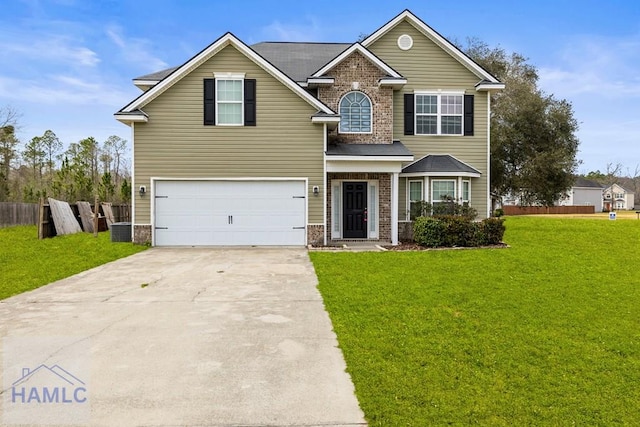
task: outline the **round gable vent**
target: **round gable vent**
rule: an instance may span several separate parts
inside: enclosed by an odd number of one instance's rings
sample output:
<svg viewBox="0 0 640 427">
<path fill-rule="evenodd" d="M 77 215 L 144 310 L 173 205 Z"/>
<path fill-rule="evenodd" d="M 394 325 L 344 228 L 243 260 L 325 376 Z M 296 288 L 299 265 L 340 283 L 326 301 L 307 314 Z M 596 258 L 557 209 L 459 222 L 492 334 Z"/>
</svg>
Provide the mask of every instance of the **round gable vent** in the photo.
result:
<svg viewBox="0 0 640 427">
<path fill-rule="evenodd" d="M 412 48 L 413 44 L 413 40 L 411 36 L 407 34 L 402 34 L 404 35 L 399 36 L 397 41 L 398 47 L 402 50 L 408 50 Z"/>
</svg>

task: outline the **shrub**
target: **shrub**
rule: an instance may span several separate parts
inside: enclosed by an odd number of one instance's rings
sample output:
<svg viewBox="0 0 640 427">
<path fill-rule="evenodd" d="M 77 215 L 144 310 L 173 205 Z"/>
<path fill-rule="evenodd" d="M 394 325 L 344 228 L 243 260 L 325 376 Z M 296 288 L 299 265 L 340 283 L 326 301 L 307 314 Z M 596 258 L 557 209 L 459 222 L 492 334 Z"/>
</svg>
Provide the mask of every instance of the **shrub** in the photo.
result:
<svg viewBox="0 0 640 427">
<path fill-rule="evenodd" d="M 467 217 L 450 215 L 436 218 L 442 222 L 444 226 L 443 246 L 452 247 L 458 247 L 475 246 L 475 237 L 477 228 L 476 223 Z"/>
<path fill-rule="evenodd" d="M 500 208 L 499 208 L 495 210 L 494 215 L 494 216 L 499 218 L 503 216 L 504 216 L 504 209 Z"/>
<path fill-rule="evenodd" d="M 475 247 L 479 246 L 499 244 L 502 240 L 505 231 L 504 220 L 499 218 L 490 218 L 486 219 L 481 222 L 475 222 L 467 217 L 451 215 L 446 216 L 430 217 L 420 217 L 415 220 L 414 225 L 414 241 L 422 246 L 431 247 Z"/>
<path fill-rule="evenodd" d="M 411 220 L 414 220 L 419 217 L 426 217 L 431 216 L 432 212 L 432 204 L 428 202 L 424 201 L 418 201 L 411 204 L 410 215 Z"/>
<path fill-rule="evenodd" d="M 474 208 L 470 207 L 467 202 L 460 204 L 452 200 L 446 200 L 442 202 L 434 203 L 432 208 L 433 216 L 459 216 L 467 218 L 473 221 L 477 216 L 477 212 Z"/>
<path fill-rule="evenodd" d="M 504 235 L 505 229 L 504 220 L 501 218 L 488 218 L 483 220 L 481 224 L 481 233 L 480 244 L 485 245 L 490 245 L 499 244 L 502 240 Z"/>
<path fill-rule="evenodd" d="M 414 227 L 414 238 L 415 242 L 423 246 L 432 247 L 438 247 L 443 246 L 445 230 L 445 226 L 441 220 L 435 218 L 422 216 L 417 218 L 414 222 L 413 229 Z"/>
</svg>

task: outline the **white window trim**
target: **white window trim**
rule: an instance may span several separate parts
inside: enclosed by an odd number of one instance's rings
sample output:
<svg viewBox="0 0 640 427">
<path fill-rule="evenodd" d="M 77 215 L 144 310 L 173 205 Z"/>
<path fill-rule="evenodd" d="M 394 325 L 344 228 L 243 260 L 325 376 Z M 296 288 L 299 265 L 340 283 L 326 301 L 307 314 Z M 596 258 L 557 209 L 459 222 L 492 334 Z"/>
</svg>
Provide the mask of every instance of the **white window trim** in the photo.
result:
<svg viewBox="0 0 640 427">
<path fill-rule="evenodd" d="M 244 126 L 244 85 L 245 73 L 214 73 L 215 83 L 215 122 L 216 126 Z M 219 106 L 221 102 L 218 100 L 219 90 L 218 86 L 220 81 L 241 81 L 241 101 L 224 101 L 223 104 L 240 104 L 241 108 L 240 123 L 219 123 L 218 115 L 220 110 Z"/>
<path fill-rule="evenodd" d="M 331 240 L 341 239 L 342 235 L 342 180 L 331 180 L 332 193 L 331 214 L 332 221 L 331 230 Z"/>
<path fill-rule="evenodd" d="M 340 99 L 337 106 L 338 113 L 340 113 L 340 108 L 341 104 L 345 97 L 351 93 L 357 92 L 363 95 L 369 101 L 370 107 L 370 132 L 343 132 L 341 129 L 341 122 L 338 126 L 338 133 L 347 135 L 350 134 L 372 134 L 373 132 L 374 121 L 373 120 L 373 103 L 370 97 L 365 93 L 359 90 L 350 90 L 343 95 Z"/>
<path fill-rule="evenodd" d="M 343 223 L 342 192 L 343 182 L 367 182 L 367 210 L 371 213 L 373 204 L 370 197 L 371 193 L 371 186 L 375 186 L 375 195 L 376 199 L 375 206 L 375 229 L 371 230 L 369 219 L 371 215 L 368 215 L 367 222 L 367 239 L 378 239 L 379 233 L 380 207 L 380 187 L 379 180 L 358 180 L 346 179 L 335 180 L 331 181 L 332 200 L 331 211 L 332 224 L 330 232 L 331 240 L 338 240 L 342 239 Z M 336 210 L 336 200 L 340 209 Z M 336 223 L 338 226 L 336 230 Z"/>
<path fill-rule="evenodd" d="M 433 204 L 438 203 L 442 203 L 443 201 L 439 199 L 440 200 L 435 200 L 433 194 L 434 185 L 432 185 L 436 182 L 453 182 L 454 184 L 454 196 L 453 194 L 454 201 L 457 200 L 458 186 L 458 180 L 454 179 L 431 179 L 431 186 L 430 184 L 431 190 L 430 195 L 432 205 Z"/>
<path fill-rule="evenodd" d="M 367 219 L 367 233 L 369 239 L 377 239 L 379 235 L 379 214 L 380 210 L 379 207 L 380 203 L 379 194 L 379 182 L 376 180 L 367 181 L 367 208 L 368 212 Z M 374 196 L 375 198 L 375 205 L 371 197 L 371 190 L 373 187 L 375 190 Z M 370 221 L 371 216 L 371 212 L 374 212 L 375 221 Z M 373 228 L 372 230 L 371 224 L 373 224 Z"/>
<path fill-rule="evenodd" d="M 464 135 L 464 98 L 465 92 L 458 90 L 420 90 L 414 91 L 414 123 L 415 135 L 428 136 L 458 137 Z M 442 128 L 441 119 L 443 115 L 442 113 L 441 102 L 442 96 L 458 96 L 462 97 L 462 113 L 453 115 L 454 116 L 461 116 L 461 132 L 458 134 L 442 134 Z M 418 133 L 417 119 L 419 115 L 422 116 L 433 116 L 433 114 L 421 114 L 417 113 L 417 95 L 437 96 L 437 111 L 436 115 L 437 132 L 434 134 L 424 133 Z M 446 116 L 452 116 L 452 114 L 446 114 Z"/>
<path fill-rule="evenodd" d="M 460 199 L 462 203 L 471 203 L 471 193 L 472 195 L 471 188 L 471 180 L 469 179 L 463 179 L 461 180 L 460 191 Z M 468 199 L 464 199 L 464 186 L 466 182 L 468 185 Z"/>
<path fill-rule="evenodd" d="M 411 183 L 416 182 L 420 183 L 422 192 L 421 198 L 422 202 L 426 200 L 425 195 L 425 179 L 408 179 L 406 189 L 407 187 L 407 205 L 406 220 L 411 221 Z"/>
</svg>

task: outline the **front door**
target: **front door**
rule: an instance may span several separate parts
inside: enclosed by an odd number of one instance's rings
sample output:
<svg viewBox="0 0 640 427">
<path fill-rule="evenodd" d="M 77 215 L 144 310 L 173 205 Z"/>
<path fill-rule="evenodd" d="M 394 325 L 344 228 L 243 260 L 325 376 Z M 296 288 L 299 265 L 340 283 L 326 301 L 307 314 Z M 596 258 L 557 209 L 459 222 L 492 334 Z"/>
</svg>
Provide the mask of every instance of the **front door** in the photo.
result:
<svg viewBox="0 0 640 427">
<path fill-rule="evenodd" d="M 344 182 L 343 185 L 343 238 L 367 238 L 367 182 Z"/>
</svg>

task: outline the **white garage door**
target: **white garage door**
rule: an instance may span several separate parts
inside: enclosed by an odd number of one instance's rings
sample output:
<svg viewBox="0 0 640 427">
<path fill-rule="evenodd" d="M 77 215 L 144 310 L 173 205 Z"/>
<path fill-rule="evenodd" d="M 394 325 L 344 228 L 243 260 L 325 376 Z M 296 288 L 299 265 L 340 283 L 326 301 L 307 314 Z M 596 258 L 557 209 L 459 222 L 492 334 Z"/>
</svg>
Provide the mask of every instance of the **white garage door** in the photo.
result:
<svg viewBox="0 0 640 427">
<path fill-rule="evenodd" d="M 306 185 L 304 181 L 157 181 L 155 185 L 155 245 L 164 246 L 254 245 L 305 245 L 306 206 Z"/>
</svg>

